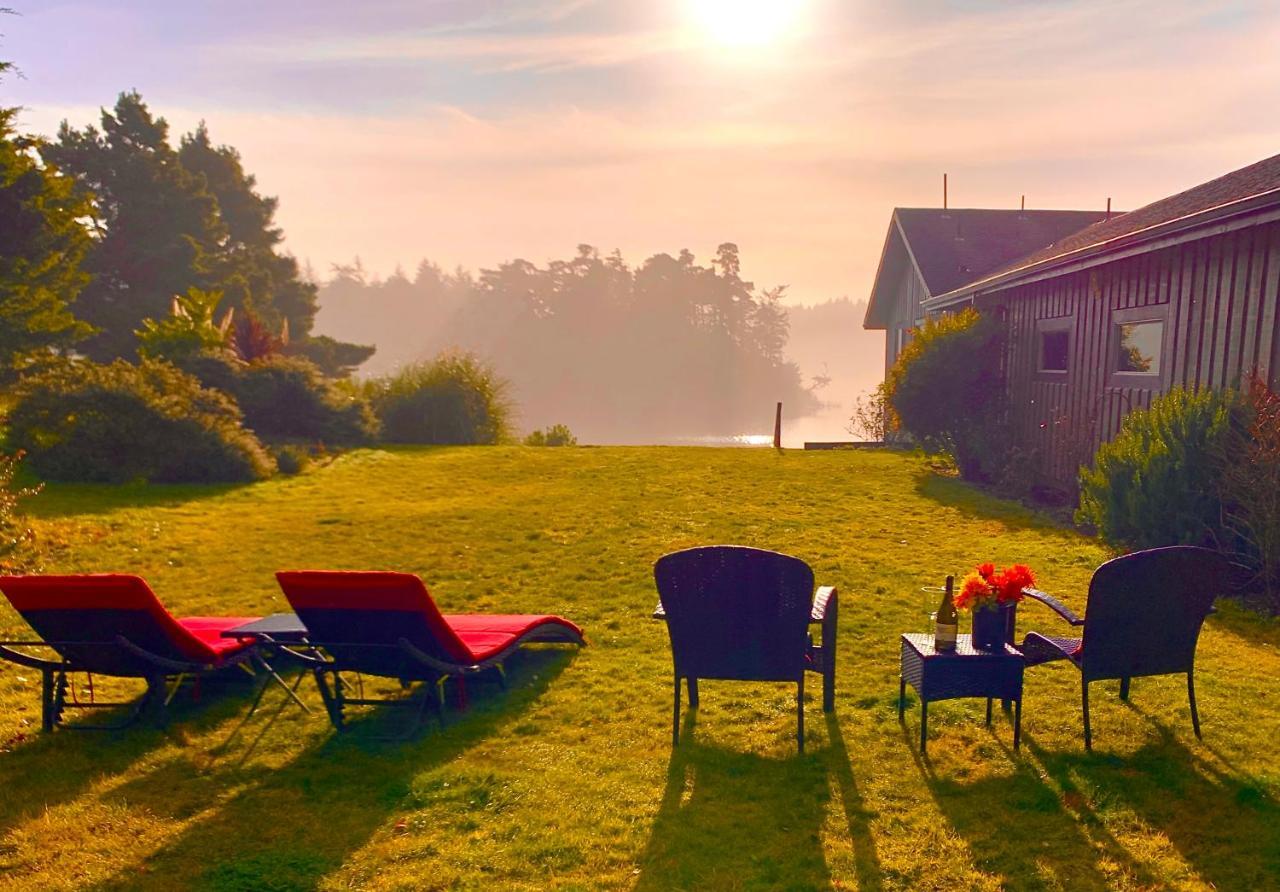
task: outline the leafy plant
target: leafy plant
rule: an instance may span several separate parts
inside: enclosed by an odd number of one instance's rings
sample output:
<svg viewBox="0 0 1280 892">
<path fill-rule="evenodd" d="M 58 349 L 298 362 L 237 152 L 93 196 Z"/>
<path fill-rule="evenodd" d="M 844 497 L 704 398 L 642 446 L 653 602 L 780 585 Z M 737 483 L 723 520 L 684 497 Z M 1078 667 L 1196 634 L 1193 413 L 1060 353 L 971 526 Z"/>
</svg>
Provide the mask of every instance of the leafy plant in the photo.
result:
<svg viewBox="0 0 1280 892">
<path fill-rule="evenodd" d="M 1235 391 L 1175 389 L 1153 401 L 1149 409 L 1131 411 L 1123 420 L 1118 436 L 1098 449 L 1092 468 L 1081 468 L 1079 521 L 1093 525 L 1102 539 L 1115 547 L 1142 548 L 1179 544 L 1225 545 L 1230 537 L 1224 530 L 1220 480 L 1225 456 L 1232 453 L 1233 426 L 1242 425 L 1243 404 Z"/>
<path fill-rule="evenodd" d="M 885 400 L 889 408 L 889 429 L 904 431 L 926 448 L 950 456 L 965 479 L 989 480 L 996 473 L 1007 438 L 1003 432 L 1004 398 L 999 366 L 1004 342 L 999 325 L 969 307 L 959 313 L 928 319 L 901 352 L 884 383 Z"/>
<path fill-rule="evenodd" d="M 17 388 L 10 416 L 9 441 L 27 450 L 33 470 L 48 479 L 90 482 L 239 482 L 265 478 L 274 471 L 274 463 L 253 434 L 242 427 L 240 411 L 227 395 L 201 387 L 198 380 L 167 363 L 147 359 L 135 366 L 120 360 L 108 365 L 79 362 L 65 364 L 24 380 Z"/>
<path fill-rule="evenodd" d="M 1255 574 L 1255 586 L 1272 612 L 1280 611 L 1280 395 L 1271 390 L 1264 379 L 1253 375 L 1244 394 L 1245 411 L 1233 414 L 1234 423 L 1220 445 L 1217 459 L 1220 469 L 1220 488 L 1224 504 L 1223 523 L 1241 545 L 1244 559 L 1249 562 Z"/>
<path fill-rule="evenodd" d="M 338 388 L 325 378 L 314 364 L 300 357 L 273 355 L 238 367 L 228 388 L 244 415 L 244 424 L 265 440 L 274 441 L 297 440 L 347 445 L 367 443 L 377 435 L 377 420 L 363 395 Z"/>
<path fill-rule="evenodd" d="M 525 438 L 524 445 L 529 446 L 542 447 L 547 446 L 552 447 L 577 446 L 577 439 L 565 424 L 556 424 L 532 432 Z"/>
<path fill-rule="evenodd" d="M 236 318 L 230 332 L 227 343 L 236 357 L 245 362 L 252 362 L 274 356 L 282 352 L 288 344 L 289 340 L 287 319 L 282 322 L 279 335 L 273 334 L 256 314 L 246 310 Z"/>
<path fill-rule="evenodd" d="M 875 388 L 859 395 L 854 400 L 852 415 L 846 428 L 851 435 L 873 442 L 881 442 L 885 441 L 888 416 L 891 410 L 888 404 L 886 384 L 882 383 Z"/>
<path fill-rule="evenodd" d="M 38 493 L 43 486 L 29 487 L 17 486 L 15 479 L 24 453 L 20 451 L 12 455 L 0 454 L 0 573 L 15 573 L 29 569 L 24 556 L 24 550 L 32 540 L 35 534 L 19 521 L 19 507 L 22 500 Z"/>
<path fill-rule="evenodd" d="M 222 296 L 221 291 L 205 291 L 192 287 L 185 295 L 174 295 L 170 315 L 159 321 L 149 318 L 143 320 L 141 329 L 136 332 L 139 341 L 138 354 L 145 359 L 177 360 L 194 354 L 223 348 L 227 344 L 233 313 L 229 309 L 220 321 L 215 321 L 215 313 Z"/>
<path fill-rule="evenodd" d="M 463 445 L 499 443 L 510 438 L 512 405 L 507 395 L 508 385 L 492 368 L 471 353 L 445 353 L 431 361 L 411 365 L 392 375 L 369 382 L 366 391 L 382 425 L 383 438 L 389 442 Z"/>
</svg>

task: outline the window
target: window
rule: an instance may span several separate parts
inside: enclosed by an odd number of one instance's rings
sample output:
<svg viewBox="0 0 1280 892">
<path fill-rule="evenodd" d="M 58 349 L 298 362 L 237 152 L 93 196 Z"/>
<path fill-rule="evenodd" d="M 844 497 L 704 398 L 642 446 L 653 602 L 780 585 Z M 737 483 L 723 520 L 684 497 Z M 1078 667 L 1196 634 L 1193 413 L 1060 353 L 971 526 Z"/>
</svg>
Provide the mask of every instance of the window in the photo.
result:
<svg viewBox="0 0 1280 892">
<path fill-rule="evenodd" d="M 1116 372 L 1120 373 L 1158 375 L 1161 371 L 1161 359 L 1164 330 L 1164 322 L 1160 320 L 1140 320 L 1129 322 L 1121 322 L 1117 324 L 1115 341 L 1117 345 Z"/>
<path fill-rule="evenodd" d="M 1037 344 L 1036 370 L 1060 379 L 1069 369 L 1072 339 L 1075 317 L 1070 316 L 1036 320 Z"/>
<path fill-rule="evenodd" d="M 1041 333 L 1040 362 L 1040 371 L 1055 372 L 1065 372 L 1068 368 L 1069 346 L 1069 333 L 1064 330 L 1059 331 L 1045 331 Z"/>
</svg>

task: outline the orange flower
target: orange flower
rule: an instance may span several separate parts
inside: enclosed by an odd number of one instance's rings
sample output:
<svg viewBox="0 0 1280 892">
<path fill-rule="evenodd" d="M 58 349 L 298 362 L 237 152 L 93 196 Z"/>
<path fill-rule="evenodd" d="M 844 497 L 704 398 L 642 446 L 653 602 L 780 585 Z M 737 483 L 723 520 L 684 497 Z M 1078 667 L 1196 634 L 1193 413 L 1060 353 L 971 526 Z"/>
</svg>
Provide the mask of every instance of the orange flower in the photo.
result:
<svg viewBox="0 0 1280 892">
<path fill-rule="evenodd" d="M 992 597 L 992 589 L 990 583 L 978 572 L 973 572 L 964 578 L 959 592 L 954 599 L 955 606 L 960 609 L 972 609 L 978 607 Z"/>
</svg>

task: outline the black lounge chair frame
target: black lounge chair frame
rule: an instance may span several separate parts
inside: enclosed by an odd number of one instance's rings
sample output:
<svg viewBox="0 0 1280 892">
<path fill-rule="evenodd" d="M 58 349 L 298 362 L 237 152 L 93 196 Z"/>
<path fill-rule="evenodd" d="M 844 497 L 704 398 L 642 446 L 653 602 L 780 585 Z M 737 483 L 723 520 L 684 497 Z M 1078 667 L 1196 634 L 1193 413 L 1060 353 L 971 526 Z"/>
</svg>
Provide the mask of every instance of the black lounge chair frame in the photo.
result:
<svg viewBox="0 0 1280 892">
<path fill-rule="evenodd" d="M 167 707 L 186 678 L 198 679 L 236 667 L 255 675 L 248 664 L 262 660 L 255 647 L 247 647 L 216 665 L 175 660 L 154 653 L 135 644 L 123 635 L 112 641 L 0 641 L 0 658 L 42 672 L 41 729 L 48 733 L 58 727 L 79 731 L 114 731 L 130 727 L 144 717 L 163 725 Z M 144 695 L 136 701 L 95 701 L 84 703 L 68 698 L 68 675 L 80 672 L 144 680 L 147 686 Z M 62 656 L 55 660 L 37 656 L 14 648 L 36 648 L 101 651 L 135 665 L 138 671 L 126 673 L 109 673 L 94 669 Z M 110 724 L 65 723 L 65 712 L 72 709 L 109 709 L 124 706 L 134 707 L 121 722 Z M 265 674 L 258 678 L 263 686 L 271 675 Z"/>
<path fill-rule="evenodd" d="M 1093 748 L 1088 686 L 1095 681 L 1118 679 L 1120 700 L 1128 701 L 1132 678 L 1185 673 L 1193 729 L 1197 738 L 1202 737 L 1194 684 L 1196 646 L 1203 621 L 1214 611 L 1213 600 L 1236 574 L 1238 569 L 1217 551 L 1191 546 L 1171 546 L 1132 553 L 1112 560 L 1099 567 L 1091 580 L 1085 618 L 1079 616 L 1057 599 L 1037 589 L 1024 589 L 1024 596 L 1045 605 L 1073 627 L 1082 629 L 1082 637 L 1057 637 L 1029 631 L 1021 645 L 1027 667 L 1064 659 L 1080 671 L 1084 743 L 1087 750 Z M 1014 634 L 1010 617 L 1010 641 Z"/>
<path fill-rule="evenodd" d="M 805 624 L 820 626 L 820 644 L 814 644 L 812 635 L 803 635 L 796 672 L 776 672 L 777 663 L 787 661 L 787 642 L 755 640 L 745 652 L 732 653 L 733 642 L 723 642 L 719 653 L 710 655 L 714 667 L 688 651 L 695 636 L 678 644 L 678 634 L 672 633 L 674 680 L 672 746 L 679 745 L 682 679 L 687 683 L 690 709 L 699 707 L 698 678 L 738 680 L 795 681 L 798 751 L 804 752 L 804 692 L 806 671 L 823 676 L 823 713 L 834 711 L 838 592 L 834 586 L 821 586 L 814 592 L 812 571 L 803 561 L 785 554 L 740 546 L 709 546 L 666 555 L 655 564 L 654 573 L 661 596 L 675 594 L 671 587 L 690 583 L 700 599 L 707 591 L 699 591 L 708 571 L 714 574 L 717 563 L 724 562 L 736 576 L 732 593 L 722 590 L 711 595 L 714 601 L 727 594 L 733 599 L 741 597 L 740 605 L 748 611 L 804 610 Z M 714 622 L 715 609 L 727 607 L 724 601 L 699 616 L 690 617 L 695 624 Z M 652 618 L 666 621 L 671 632 L 671 613 L 660 600 Z M 703 662 L 702 676 L 688 664 Z"/>
<path fill-rule="evenodd" d="M 345 711 L 346 706 L 366 706 L 413 710 L 410 722 L 400 734 L 368 735 L 376 739 L 399 740 L 413 738 L 422 727 L 428 708 L 433 708 L 441 727 L 445 724 L 445 686 L 449 679 L 458 680 L 460 696 L 465 697 L 465 682 L 469 679 L 493 680 L 506 689 L 505 662 L 523 645 L 533 643 L 587 644 L 582 636 L 560 624 L 544 624 L 530 630 L 490 657 L 472 664 L 450 663 L 426 653 L 404 638 L 388 643 L 314 641 L 304 637 L 300 640 L 282 640 L 263 635 L 259 641 L 304 666 L 312 672 L 331 723 L 339 733 L 347 730 Z M 398 669 L 391 674 L 369 673 L 398 679 L 403 689 L 416 681 L 424 682 L 422 694 L 416 698 L 376 698 L 350 695 L 351 683 L 342 677 L 344 673 L 360 674 L 368 668 L 363 656 L 373 657 L 382 663 L 389 657 L 396 661 Z"/>
</svg>

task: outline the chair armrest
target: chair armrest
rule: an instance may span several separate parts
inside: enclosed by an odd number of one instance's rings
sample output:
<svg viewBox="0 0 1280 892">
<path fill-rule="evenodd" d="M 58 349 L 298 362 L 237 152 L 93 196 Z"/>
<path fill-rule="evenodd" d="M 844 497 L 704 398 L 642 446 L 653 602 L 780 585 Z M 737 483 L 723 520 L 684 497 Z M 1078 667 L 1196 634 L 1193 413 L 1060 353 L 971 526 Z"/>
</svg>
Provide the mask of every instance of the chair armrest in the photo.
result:
<svg viewBox="0 0 1280 892">
<path fill-rule="evenodd" d="M 667 618 L 664 607 L 660 601 L 655 608 L 651 618 L 657 620 L 661 620 L 665 621 Z"/>
<path fill-rule="evenodd" d="M 1055 598 L 1042 591 L 1026 587 L 1023 591 L 1025 597 L 1038 601 L 1046 605 L 1072 626 L 1084 626 L 1085 620 L 1074 613 L 1071 609 Z"/>
<path fill-rule="evenodd" d="M 810 622 L 815 624 L 824 622 L 827 614 L 829 604 L 834 603 L 837 597 L 836 587 L 832 586 L 823 586 L 818 588 L 814 599 L 811 613 Z"/>
</svg>

